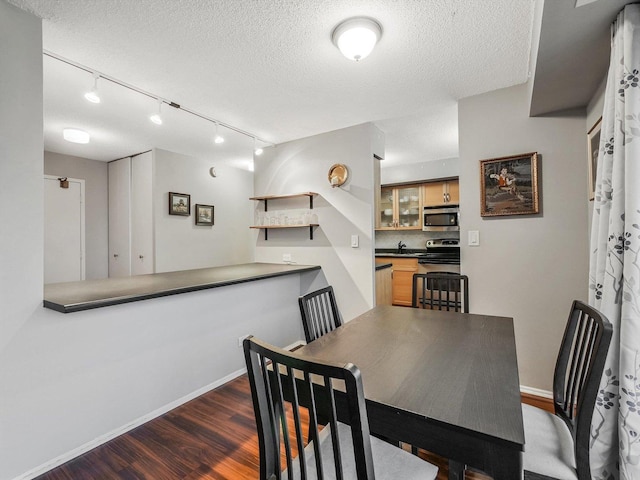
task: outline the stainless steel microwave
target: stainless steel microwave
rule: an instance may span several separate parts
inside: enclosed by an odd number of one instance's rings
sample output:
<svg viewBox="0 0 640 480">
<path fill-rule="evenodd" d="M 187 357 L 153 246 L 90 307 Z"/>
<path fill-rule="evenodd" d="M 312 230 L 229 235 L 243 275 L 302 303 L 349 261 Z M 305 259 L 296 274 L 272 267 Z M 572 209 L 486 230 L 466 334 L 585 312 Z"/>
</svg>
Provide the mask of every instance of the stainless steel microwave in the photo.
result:
<svg viewBox="0 0 640 480">
<path fill-rule="evenodd" d="M 459 231 L 459 205 L 447 205 L 449 206 L 428 207 L 424 207 L 423 212 L 423 231 Z"/>
</svg>

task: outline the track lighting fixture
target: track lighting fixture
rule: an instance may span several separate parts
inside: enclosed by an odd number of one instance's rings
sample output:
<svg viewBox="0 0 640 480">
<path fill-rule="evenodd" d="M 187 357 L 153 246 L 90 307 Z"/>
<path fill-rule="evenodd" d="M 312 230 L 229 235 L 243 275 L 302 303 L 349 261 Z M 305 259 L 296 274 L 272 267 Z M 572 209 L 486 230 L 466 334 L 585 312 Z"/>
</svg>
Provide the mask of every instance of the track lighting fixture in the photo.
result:
<svg viewBox="0 0 640 480">
<path fill-rule="evenodd" d="M 150 119 L 154 124 L 158 125 L 162 125 L 163 121 L 161 115 L 161 110 L 162 100 L 158 98 L 158 112 L 155 114 L 150 115 Z"/>
<path fill-rule="evenodd" d="M 256 141 L 256 137 L 254 137 L 254 154 L 257 156 L 261 155 L 263 152 L 263 148 L 257 146 Z"/>
<path fill-rule="evenodd" d="M 96 103 L 96 104 L 101 102 L 101 99 L 98 93 L 97 84 L 97 82 L 100 77 L 99 75 L 94 73 L 94 84 L 92 90 L 84 94 L 85 99 L 92 103 Z"/>
<path fill-rule="evenodd" d="M 170 106 L 177 109 L 198 117 L 215 124 L 215 129 L 214 143 L 219 144 L 225 141 L 224 137 L 218 134 L 218 127 L 221 125 L 227 129 L 248 137 L 253 138 L 255 155 L 260 155 L 263 150 L 257 147 L 256 142 L 258 140 L 264 145 L 274 145 L 272 143 L 260 138 L 249 132 L 212 118 L 180 105 L 176 103 L 162 98 L 154 94 L 105 74 L 49 51 L 45 50 L 42 55 L 44 55 L 92 74 L 94 78 L 94 84 L 93 89 L 85 94 L 85 98 L 89 101 L 96 103 L 100 102 L 97 87 L 97 82 L 99 78 L 113 83 L 158 101 L 158 111 L 149 117 L 152 122 L 158 125 L 162 125 L 163 121 L 161 115 L 162 102 Z M 80 138 L 87 138 L 80 143 L 89 143 L 89 133 L 81 131 Z"/>
<path fill-rule="evenodd" d="M 215 130 L 214 143 L 219 144 L 224 143 L 225 139 L 218 133 L 218 122 L 215 122 Z"/>
</svg>

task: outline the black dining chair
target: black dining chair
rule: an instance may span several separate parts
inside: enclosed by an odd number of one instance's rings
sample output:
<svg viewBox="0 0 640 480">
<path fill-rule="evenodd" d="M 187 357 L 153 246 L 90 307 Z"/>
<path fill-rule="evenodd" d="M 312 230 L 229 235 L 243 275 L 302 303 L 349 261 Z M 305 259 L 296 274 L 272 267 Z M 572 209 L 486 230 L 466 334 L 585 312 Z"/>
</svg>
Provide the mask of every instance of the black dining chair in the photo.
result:
<svg viewBox="0 0 640 480">
<path fill-rule="evenodd" d="M 337 328 L 343 324 L 337 305 L 333 289 L 331 285 L 298 297 L 299 304 L 305 336 L 308 343 Z"/>
<path fill-rule="evenodd" d="M 526 480 L 535 480 L 548 478 L 562 480 L 591 480 L 589 449 L 591 422 L 599 390 L 599 386 L 612 336 L 612 326 L 603 314 L 588 305 L 576 300 L 572 306 L 556 362 L 553 384 L 553 399 L 555 414 L 526 404 L 522 405 L 526 445 L 523 460 Z"/>
<path fill-rule="evenodd" d="M 419 308 L 469 313 L 469 293 L 468 276 L 450 272 L 430 272 L 425 274 L 417 273 L 413 275 L 412 294 L 412 307 Z"/>
<path fill-rule="evenodd" d="M 318 480 L 343 479 L 372 480 L 376 479 L 435 480 L 437 473 L 437 467 L 370 435 L 361 374 L 357 367 L 349 363 L 325 362 L 315 361 L 298 354 L 275 347 L 253 337 L 244 340 L 244 349 L 258 433 L 261 480 L 288 479 Z M 309 420 L 311 435 L 306 446 L 303 439 L 300 404 L 303 399 L 309 408 Z M 319 413 L 328 419 L 327 425 L 320 430 L 317 420 Z M 337 421 L 338 409 L 344 412 L 345 423 Z"/>
</svg>

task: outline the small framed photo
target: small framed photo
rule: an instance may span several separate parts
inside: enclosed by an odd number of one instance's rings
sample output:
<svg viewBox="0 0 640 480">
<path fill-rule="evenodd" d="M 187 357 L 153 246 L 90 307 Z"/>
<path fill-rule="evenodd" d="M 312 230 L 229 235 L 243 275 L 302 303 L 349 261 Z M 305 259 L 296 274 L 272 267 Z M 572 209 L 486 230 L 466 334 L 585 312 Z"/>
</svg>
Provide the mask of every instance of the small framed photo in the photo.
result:
<svg viewBox="0 0 640 480">
<path fill-rule="evenodd" d="M 588 157 L 589 179 L 589 200 L 594 200 L 597 170 L 597 165 L 601 132 L 602 116 L 587 133 L 588 145 Z"/>
<path fill-rule="evenodd" d="M 214 226 L 214 206 L 210 205 L 196 204 L 195 209 L 195 224 L 205 226 Z"/>
<path fill-rule="evenodd" d="M 480 161 L 481 203 L 481 217 L 498 216 L 539 214 L 538 176 L 537 171 L 538 156 L 536 152 L 523 154 Z"/>
<path fill-rule="evenodd" d="M 190 216 L 190 195 L 181 193 L 169 192 L 169 214 L 172 215 Z"/>
</svg>

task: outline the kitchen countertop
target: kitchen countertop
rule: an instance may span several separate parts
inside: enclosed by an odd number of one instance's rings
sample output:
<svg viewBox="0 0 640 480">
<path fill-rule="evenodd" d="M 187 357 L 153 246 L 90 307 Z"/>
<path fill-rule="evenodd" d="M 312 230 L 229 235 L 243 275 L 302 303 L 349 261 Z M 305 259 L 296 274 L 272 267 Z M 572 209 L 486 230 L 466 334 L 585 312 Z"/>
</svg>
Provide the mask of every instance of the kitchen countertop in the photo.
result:
<svg viewBox="0 0 640 480">
<path fill-rule="evenodd" d="M 426 255 L 426 249 L 403 249 L 403 253 L 399 255 L 397 248 L 393 248 L 389 249 L 375 249 L 375 257 L 385 257 L 418 258 Z"/>
<path fill-rule="evenodd" d="M 45 285 L 43 306 L 63 313 L 67 313 L 184 293 L 236 284 L 321 269 L 316 265 L 296 265 L 265 263 L 248 263 L 244 264 L 127 277 L 52 284 Z"/>
<path fill-rule="evenodd" d="M 385 269 L 390 268 L 394 265 L 391 263 L 378 263 L 380 264 L 376 264 L 375 269 L 376 271 Z"/>
</svg>

